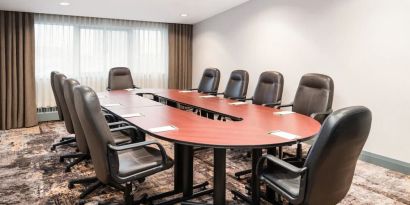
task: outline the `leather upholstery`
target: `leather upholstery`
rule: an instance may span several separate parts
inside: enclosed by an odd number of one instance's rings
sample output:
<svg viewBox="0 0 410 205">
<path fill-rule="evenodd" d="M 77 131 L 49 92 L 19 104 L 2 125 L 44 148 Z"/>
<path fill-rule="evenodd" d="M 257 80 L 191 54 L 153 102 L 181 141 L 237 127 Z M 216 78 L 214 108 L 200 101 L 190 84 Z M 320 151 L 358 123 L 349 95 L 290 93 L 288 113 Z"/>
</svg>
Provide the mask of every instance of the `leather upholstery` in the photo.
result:
<svg viewBox="0 0 410 205">
<path fill-rule="evenodd" d="M 351 185 L 357 161 L 370 132 L 372 117 L 371 112 L 368 108 L 361 106 L 355 106 L 341 109 L 331 114 L 325 121 L 316 141 L 312 147 L 303 166 L 308 171 L 300 177 L 287 173 L 281 168 L 266 170 L 262 174 L 262 180 L 266 181 L 268 185 L 286 197 L 293 204 L 312 204 L 331 205 L 336 204 L 343 199 L 349 190 Z M 280 190 L 274 187 L 280 187 Z"/>
<path fill-rule="evenodd" d="M 122 183 L 124 181 L 118 182 L 113 176 L 121 175 L 125 176 L 132 173 L 137 173 L 142 170 L 155 164 L 161 164 L 161 159 L 157 159 L 156 156 L 160 156 L 160 151 L 154 148 L 141 147 L 123 151 L 119 151 L 117 155 L 110 159 L 115 161 L 111 161 L 109 165 L 108 152 L 108 145 L 116 145 L 112 136 L 111 136 L 109 128 L 102 113 L 100 103 L 96 94 L 91 88 L 84 86 L 76 86 L 74 89 L 75 106 L 78 113 L 81 124 L 84 129 L 87 142 L 89 146 L 91 157 L 98 180 L 105 184 Z M 145 177 L 150 172 L 144 172 L 140 177 Z M 118 170 L 111 170 L 110 167 L 117 167 Z M 170 163 L 167 168 L 171 167 L 173 163 Z M 168 162 L 172 162 L 170 158 Z M 158 161 L 150 161 L 152 160 L 160 160 Z M 156 170 L 157 172 L 162 170 Z"/>
<path fill-rule="evenodd" d="M 71 117 L 67 106 L 66 101 L 64 97 L 64 88 L 63 90 L 64 81 L 67 79 L 65 75 L 60 73 L 56 73 L 55 75 L 54 84 L 58 101 L 59 101 L 65 124 L 65 126 L 68 132 L 72 134 L 74 134 L 74 128 L 73 126 Z"/>
<path fill-rule="evenodd" d="M 52 71 L 50 75 L 50 77 L 51 85 L 55 101 L 56 101 L 57 108 L 59 119 L 59 120 L 63 120 L 63 115 L 61 109 L 60 103 L 57 97 L 54 81 L 55 77 L 55 74 L 59 73 L 56 71 Z"/>
<path fill-rule="evenodd" d="M 246 98 L 249 80 L 249 75 L 247 71 L 243 70 L 236 70 L 231 73 L 231 74 L 224 93 L 224 97 L 227 98 L 236 98 L 234 99 Z"/>
<path fill-rule="evenodd" d="M 76 80 L 74 79 L 66 79 L 63 86 L 65 100 L 72 122 L 75 134 L 76 142 L 78 148 L 80 152 L 85 154 L 89 154 L 89 151 L 84 132 L 78 117 L 77 111 L 76 111 L 74 103 L 74 87 L 75 87 L 81 84 Z"/>
<path fill-rule="evenodd" d="M 324 112 L 332 108 L 333 97 L 334 89 L 334 84 L 332 78 L 322 74 L 318 74 L 313 73 L 309 74 L 305 74 L 301 79 L 294 99 L 293 107 L 292 111 L 309 116 L 313 113 Z"/>
<path fill-rule="evenodd" d="M 258 81 L 253 97 L 252 102 L 253 100 L 253 104 L 257 104 L 259 105 L 273 103 L 280 102 L 282 98 L 283 87 L 284 83 L 283 75 L 281 73 L 273 71 L 266 71 L 261 74 Z"/>
<path fill-rule="evenodd" d="M 209 93 L 217 93 L 219 85 L 220 79 L 220 71 L 216 68 L 208 68 L 204 70 L 200 83 L 199 82 L 198 92 Z"/>
<path fill-rule="evenodd" d="M 125 89 L 134 88 L 134 85 L 131 73 L 129 69 L 130 68 L 124 67 L 113 67 L 115 68 L 111 68 L 109 72 L 108 85 L 108 89 L 113 90 L 118 90 Z"/>
</svg>

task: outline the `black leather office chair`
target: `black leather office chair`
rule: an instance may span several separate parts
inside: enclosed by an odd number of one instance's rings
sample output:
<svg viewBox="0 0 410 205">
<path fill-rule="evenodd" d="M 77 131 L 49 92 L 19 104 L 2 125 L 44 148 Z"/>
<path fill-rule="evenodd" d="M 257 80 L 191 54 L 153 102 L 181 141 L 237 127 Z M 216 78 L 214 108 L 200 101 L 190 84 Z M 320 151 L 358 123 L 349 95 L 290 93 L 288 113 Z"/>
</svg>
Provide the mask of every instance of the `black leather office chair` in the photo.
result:
<svg viewBox="0 0 410 205">
<path fill-rule="evenodd" d="M 61 106 L 59 101 L 57 97 L 57 94 L 56 89 L 54 84 L 55 74 L 60 73 L 56 71 L 52 71 L 50 75 L 50 77 L 51 85 L 55 101 L 56 101 L 58 116 L 59 116 L 59 120 L 63 120 L 63 115 L 61 110 Z"/>
<path fill-rule="evenodd" d="M 115 67 L 110 69 L 109 74 L 108 81 L 108 85 L 107 90 L 120 90 L 124 89 L 139 88 L 134 85 L 131 73 L 128 67 Z"/>
<path fill-rule="evenodd" d="M 282 97 L 283 90 L 284 84 L 284 79 L 282 74 L 278 72 L 274 71 L 265 71 L 260 75 L 254 94 L 252 98 L 248 98 L 247 100 L 252 100 L 252 103 L 255 104 L 265 106 L 272 107 L 280 105 Z M 234 174 L 237 179 L 240 179 L 241 176 L 251 173 L 251 169 L 240 171 Z M 248 152 L 249 157 L 251 152 Z"/>
<path fill-rule="evenodd" d="M 330 115 L 325 121 L 316 141 L 308 155 L 306 160 L 302 168 L 296 167 L 271 155 L 265 155 L 259 160 L 257 168 L 257 174 L 261 181 L 265 183 L 277 193 L 283 197 L 292 204 L 312 204 L 331 205 L 336 204 L 344 198 L 350 188 L 356 165 L 358 158 L 367 139 L 371 126 L 372 115 L 370 110 L 365 107 L 359 106 L 354 107 L 350 107 L 339 110 Z M 274 169 L 263 168 L 266 160 L 274 164 Z"/>
<path fill-rule="evenodd" d="M 85 137 L 84 132 L 80 123 L 77 112 L 74 105 L 74 100 L 73 91 L 74 87 L 80 85 L 78 81 L 74 79 L 65 79 L 63 82 L 63 92 L 65 104 L 67 105 L 68 112 L 72 123 L 75 135 L 75 139 L 78 152 L 69 154 L 62 155 L 60 158 L 60 162 L 62 162 L 67 158 L 75 158 L 75 160 L 71 162 L 66 166 L 65 171 L 68 172 L 70 171 L 71 167 L 85 160 L 90 158 L 88 146 Z M 112 134 L 116 144 L 126 143 L 131 142 L 132 136 L 128 136 L 121 133 L 120 130 L 125 130 L 126 126 L 122 128 L 117 128 L 115 133 Z M 108 124 L 112 127 L 125 126 L 130 124 L 123 121 L 119 121 Z M 134 139 L 135 142 L 138 139 Z"/>
<path fill-rule="evenodd" d="M 249 75 L 247 71 L 243 70 L 236 70 L 232 71 L 228 82 L 226 88 L 224 92 L 218 94 L 223 94 L 224 98 L 227 98 L 237 100 L 245 100 L 246 98 L 249 80 Z"/>
<path fill-rule="evenodd" d="M 196 90 L 201 93 L 213 94 L 217 94 L 220 80 L 220 71 L 216 68 L 208 68 L 204 70 L 204 71 L 200 82 L 198 88 L 194 89 L 190 89 L 192 90 Z"/>
<path fill-rule="evenodd" d="M 278 108 L 288 107 L 292 107 L 292 111 L 305 115 L 309 116 L 315 119 L 321 123 L 325 120 L 328 115 L 332 112 L 332 106 L 334 91 L 334 84 L 332 78 L 326 75 L 320 74 L 313 73 L 309 74 L 305 74 L 301 79 L 293 103 L 278 106 Z M 300 161 L 302 157 L 302 145 L 298 142 L 297 147 L 296 155 L 294 159 Z"/>
<path fill-rule="evenodd" d="M 73 134 L 74 134 L 74 130 L 69 112 L 67 106 L 65 102 L 63 91 L 63 83 L 66 78 L 66 76 L 65 75 L 58 72 L 53 71 L 51 74 L 52 79 L 52 83 L 53 93 L 55 94 L 56 98 L 56 102 L 62 116 L 62 119 L 64 119 L 65 126 L 67 130 L 68 133 Z M 59 146 L 72 143 L 75 142 L 75 137 L 63 137 L 61 141 L 52 145 L 51 150 L 55 150 L 56 147 Z"/>
<path fill-rule="evenodd" d="M 162 145 L 155 141 L 147 141 L 118 146 L 110 134 L 110 130 L 104 117 L 101 108 L 97 95 L 91 88 L 82 85 L 74 87 L 74 95 L 75 107 L 77 111 L 81 125 L 83 128 L 89 148 L 92 161 L 95 169 L 96 177 L 92 186 L 108 185 L 118 189 L 124 192 L 124 198 L 125 204 L 139 203 L 141 201 L 134 201 L 132 193 L 132 188 L 133 182 L 172 167 L 172 161 L 167 155 Z M 158 149 L 150 146 L 148 145 L 156 145 Z"/>
</svg>

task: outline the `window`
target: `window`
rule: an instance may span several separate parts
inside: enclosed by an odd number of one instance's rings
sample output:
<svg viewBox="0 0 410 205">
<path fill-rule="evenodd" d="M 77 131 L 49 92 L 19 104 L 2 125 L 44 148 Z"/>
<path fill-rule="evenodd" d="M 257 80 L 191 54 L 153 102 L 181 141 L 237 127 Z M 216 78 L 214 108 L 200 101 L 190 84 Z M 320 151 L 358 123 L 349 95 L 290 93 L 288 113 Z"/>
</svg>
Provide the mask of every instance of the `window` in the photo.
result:
<svg viewBox="0 0 410 205">
<path fill-rule="evenodd" d="M 106 89 L 109 68 L 121 66 L 129 67 L 133 75 L 134 82 L 137 86 L 155 88 L 166 88 L 168 76 L 168 24 L 119 20 L 51 15 L 37 14 L 35 18 L 36 67 L 37 107 L 50 107 L 55 106 L 55 102 L 50 85 L 50 72 L 55 70 L 65 74 L 69 78 L 76 78 L 81 84 L 89 86 L 98 92 Z"/>
</svg>

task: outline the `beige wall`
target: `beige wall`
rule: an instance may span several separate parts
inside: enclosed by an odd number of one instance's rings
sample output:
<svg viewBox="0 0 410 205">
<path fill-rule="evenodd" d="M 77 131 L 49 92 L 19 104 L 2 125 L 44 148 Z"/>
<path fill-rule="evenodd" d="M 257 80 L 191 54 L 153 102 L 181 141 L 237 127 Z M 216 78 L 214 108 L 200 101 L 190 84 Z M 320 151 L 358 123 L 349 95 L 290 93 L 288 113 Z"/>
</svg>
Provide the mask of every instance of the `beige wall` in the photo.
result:
<svg viewBox="0 0 410 205">
<path fill-rule="evenodd" d="M 292 101 L 299 79 L 304 73 L 315 72 L 331 75 L 335 82 L 335 92 L 334 109 L 354 105 L 365 105 L 373 111 L 373 123 L 370 137 L 364 150 L 402 161 L 410 162 L 410 24 L 410 1 L 406 0 L 251 0 L 251 1 L 200 23 L 194 26 L 193 63 L 193 85 L 197 85 L 204 67 L 219 67 L 222 73 L 220 92 L 224 89 L 230 72 L 235 69 L 247 69 L 250 73 L 250 80 L 248 96 L 252 96 L 259 74 L 267 69 L 281 71 L 285 78 L 284 103 Z"/>
</svg>

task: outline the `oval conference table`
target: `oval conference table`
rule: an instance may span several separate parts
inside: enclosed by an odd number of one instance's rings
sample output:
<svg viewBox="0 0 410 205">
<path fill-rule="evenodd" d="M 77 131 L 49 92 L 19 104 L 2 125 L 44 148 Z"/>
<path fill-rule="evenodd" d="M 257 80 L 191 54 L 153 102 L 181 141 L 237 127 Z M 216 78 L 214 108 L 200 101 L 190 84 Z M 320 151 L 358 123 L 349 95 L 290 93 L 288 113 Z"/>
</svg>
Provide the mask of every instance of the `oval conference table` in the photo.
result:
<svg viewBox="0 0 410 205">
<path fill-rule="evenodd" d="M 144 133 L 160 139 L 174 143 L 174 190 L 170 192 L 151 197 L 151 201 L 179 193 L 183 193 L 182 197 L 160 204 L 171 204 L 187 200 L 213 192 L 213 203 L 221 205 L 226 203 L 226 149 L 237 148 L 243 148 L 252 149 L 252 181 L 257 180 L 254 172 L 257 161 L 262 153 L 261 149 L 294 144 L 314 137 L 320 129 L 320 123 L 307 116 L 295 113 L 281 113 L 278 109 L 247 103 L 241 103 L 237 101 L 199 93 L 195 91 L 185 91 L 170 89 L 136 89 L 130 90 L 107 91 L 98 93 L 102 107 L 111 113 L 137 127 Z M 199 147 L 214 148 L 214 183 L 213 190 L 204 190 L 194 193 L 193 189 L 206 185 L 193 186 L 193 147 Z M 176 107 L 190 108 L 210 114 L 206 116 L 219 115 L 223 117 L 233 119 L 227 121 L 213 120 Z M 259 204 L 259 194 L 252 194 L 252 204 Z M 175 130 L 161 131 L 155 129 L 165 126 L 172 126 Z M 292 136 L 275 135 L 279 131 L 292 134 Z M 255 187 L 257 183 L 252 183 L 251 189 L 256 191 Z M 151 94 L 154 100 L 143 97 Z"/>
</svg>

